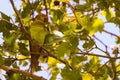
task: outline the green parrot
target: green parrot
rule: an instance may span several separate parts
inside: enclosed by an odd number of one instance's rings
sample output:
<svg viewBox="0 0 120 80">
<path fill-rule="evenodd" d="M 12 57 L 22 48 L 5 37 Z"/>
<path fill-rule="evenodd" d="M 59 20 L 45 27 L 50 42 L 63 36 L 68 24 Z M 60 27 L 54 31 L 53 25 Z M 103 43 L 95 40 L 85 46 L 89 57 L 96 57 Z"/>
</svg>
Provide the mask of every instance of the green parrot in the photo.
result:
<svg viewBox="0 0 120 80">
<path fill-rule="evenodd" d="M 38 65 L 38 61 L 40 54 L 42 50 L 42 47 L 40 47 L 44 44 L 45 38 L 48 33 L 47 27 L 45 27 L 46 24 L 45 23 L 46 15 L 45 15 L 41 13 L 38 15 L 37 16 L 33 22 L 30 27 L 30 33 L 31 37 L 35 40 L 30 41 L 30 45 L 31 57 L 31 73 L 33 73 L 37 67 Z"/>
</svg>

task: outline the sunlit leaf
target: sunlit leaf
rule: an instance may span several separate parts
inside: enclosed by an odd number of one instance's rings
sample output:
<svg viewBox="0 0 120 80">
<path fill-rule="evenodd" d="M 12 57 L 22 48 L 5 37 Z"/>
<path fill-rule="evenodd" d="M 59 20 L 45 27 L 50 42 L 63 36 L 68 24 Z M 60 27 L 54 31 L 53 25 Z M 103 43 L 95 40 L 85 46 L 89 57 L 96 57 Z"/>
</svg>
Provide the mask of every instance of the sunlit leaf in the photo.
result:
<svg viewBox="0 0 120 80">
<path fill-rule="evenodd" d="M 95 56 L 91 56 L 91 58 L 90 63 L 93 64 L 99 64 L 100 62 L 99 58 Z"/>
<path fill-rule="evenodd" d="M 110 10 L 112 9 L 107 9 L 103 11 L 102 10 L 102 15 L 105 16 L 108 21 L 113 17 L 114 17 L 114 15 L 112 11 Z"/>
<path fill-rule="evenodd" d="M 92 22 L 92 25 L 90 26 L 88 26 L 87 25 L 86 30 L 88 30 L 90 35 L 94 35 L 96 33 L 94 32 L 100 31 L 98 32 L 102 32 L 102 31 L 104 27 L 104 23 L 102 19 L 98 18 L 94 18 Z"/>
<path fill-rule="evenodd" d="M 49 57 L 48 60 L 48 65 L 51 67 L 56 66 L 56 65 L 58 61 L 55 59 L 51 57 Z"/>
<path fill-rule="evenodd" d="M 88 73 L 84 73 L 83 75 L 82 73 L 82 80 L 95 80 L 95 79 L 92 75 Z"/>
<path fill-rule="evenodd" d="M 116 39 L 116 43 L 119 44 L 120 44 L 120 38 L 117 37 Z"/>
<path fill-rule="evenodd" d="M 17 58 L 19 59 L 23 59 L 27 58 L 27 57 L 23 55 L 19 55 Z"/>
</svg>

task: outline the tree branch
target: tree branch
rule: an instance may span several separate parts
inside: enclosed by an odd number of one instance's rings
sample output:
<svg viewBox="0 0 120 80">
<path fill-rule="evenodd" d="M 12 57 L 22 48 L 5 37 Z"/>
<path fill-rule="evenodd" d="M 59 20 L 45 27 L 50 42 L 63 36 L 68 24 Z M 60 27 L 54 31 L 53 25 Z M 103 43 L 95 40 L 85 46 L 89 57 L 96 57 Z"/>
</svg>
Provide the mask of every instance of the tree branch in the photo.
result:
<svg viewBox="0 0 120 80">
<path fill-rule="evenodd" d="M 117 80 L 117 73 L 115 63 L 116 63 L 116 59 L 112 59 L 110 60 L 111 66 L 113 68 L 111 68 L 113 72 L 113 79 L 111 80 Z"/>
<path fill-rule="evenodd" d="M 25 35 L 29 40 L 33 40 L 29 33 L 25 28 L 22 22 L 22 20 L 14 4 L 13 0 L 10 0 L 12 6 L 14 11 L 15 11 L 16 16 L 17 15 L 20 25 L 21 31 L 22 29 Z"/>
<path fill-rule="evenodd" d="M 108 46 L 104 43 L 98 38 L 96 36 L 92 36 L 103 45 L 105 46 L 106 51 L 103 50 L 98 47 L 97 44 L 95 44 L 96 48 L 103 52 L 107 55 L 110 56 L 110 54 L 108 54 Z"/>
<path fill-rule="evenodd" d="M 48 9 L 46 4 L 46 0 L 44 0 L 44 4 L 46 12 L 46 16 L 48 16 Z"/>
<path fill-rule="evenodd" d="M 0 65 L 0 68 L 8 72 L 9 71 L 16 73 L 18 73 L 24 75 L 28 77 L 30 77 L 36 80 L 46 80 L 46 79 L 40 76 L 35 75 L 25 71 L 17 69 L 18 68 L 11 68 L 7 66 L 3 65 Z"/>
<path fill-rule="evenodd" d="M 30 4 L 30 0 L 28 0 L 29 6 L 30 6 L 32 19 L 34 19 L 34 10 L 33 7 L 31 2 Z"/>
<path fill-rule="evenodd" d="M 75 9 L 69 2 L 67 3 L 68 5 L 71 9 L 75 17 L 76 21 L 80 27 L 81 25 L 79 21 L 75 12 Z"/>
<path fill-rule="evenodd" d="M 47 49 L 43 48 L 43 50 L 47 52 L 48 56 L 52 57 L 61 62 L 65 64 L 66 65 L 68 65 L 71 70 L 73 70 L 71 66 L 72 65 L 67 64 L 69 63 L 67 62 L 66 61 L 61 59 L 50 53 Z"/>
<path fill-rule="evenodd" d="M 80 52 L 76 54 L 88 55 L 100 57 L 104 58 L 113 59 L 120 59 L 120 57 L 113 57 L 107 56 L 96 54 L 90 53 Z"/>
<path fill-rule="evenodd" d="M 95 73 L 99 73 L 97 72 L 104 67 L 110 60 L 108 60 L 108 61 L 103 64 L 103 65 L 99 67 Z"/>
<path fill-rule="evenodd" d="M 117 35 L 106 30 L 103 30 L 103 32 L 107 33 L 113 36 L 120 38 L 120 36 Z"/>
</svg>

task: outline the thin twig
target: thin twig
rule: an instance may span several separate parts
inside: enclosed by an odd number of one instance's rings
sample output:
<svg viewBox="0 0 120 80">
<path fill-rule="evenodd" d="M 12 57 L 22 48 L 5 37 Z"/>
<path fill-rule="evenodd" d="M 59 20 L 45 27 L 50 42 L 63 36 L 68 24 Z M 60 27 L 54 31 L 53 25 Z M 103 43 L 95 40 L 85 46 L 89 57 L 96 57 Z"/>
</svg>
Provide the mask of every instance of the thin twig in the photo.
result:
<svg viewBox="0 0 120 80">
<path fill-rule="evenodd" d="M 80 24 L 75 12 L 75 8 L 69 3 L 67 3 L 70 7 L 75 17 L 76 21 L 79 25 L 80 26 L 82 25 Z"/>
<path fill-rule="evenodd" d="M 94 35 L 93 37 L 103 45 L 105 46 L 106 51 L 104 51 L 97 46 L 97 45 L 96 43 L 96 48 L 105 53 L 106 53 L 106 55 L 110 56 L 110 54 L 108 54 L 108 46 L 104 43 L 98 38 Z"/>
<path fill-rule="evenodd" d="M 20 28 L 18 26 L 14 24 L 9 21 L 6 20 L 2 18 L 0 18 L 0 21 L 3 21 L 14 26 L 15 26 L 16 29 Z"/>
<path fill-rule="evenodd" d="M 96 45 L 96 49 L 100 50 L 101 51 L 110 57 L 110 54 L 106 51 L 103 50 Z"/>
<path fill-rule="evenodd" d="M 104 63 L 101 67 L 99 67 L 95 73 L 96 73 L 106 65 L 110 60 L 108 60 L 108 61 Z"/>
<path fill-rule="evenodd" d="M 88 55 L 100 57 L 110 59 L 120 59 L 120 57 L 113 57 L 107 56 L 96 54 L 90 53 L 80 52 L 76 54 Z"/>
<path fill-rule="evenodd" d="M 28 0 L 29 6 L 30 6 L 32 19 L 34 19 L 34 10 L 32 6 L 32 3 L 30 3 L 30 0 Z"/>
<path fill-rule="evenodd" d="M 117 35 L 113 33 L 106 30 L 103 30 L 103 32 L 107 33 L 113 36 L 120 38 L 120 36 Z"/>
<path fill-rule="evenodd" d="M 104 43 L 98 38 L 94 35 L 93 37 L 97 40 L 102 44 L 105 46 L 108 46 Z"/>
<path fill-rule="evenodd" d="M 23 24 L 21 20 L 21 18 L 14 4 L 13 0 L 10 0 L 12 6 L 17 16 L 19 21 L 22 28 L 24 28 Z"/>
<path fill-rule="evenodd" d="M 44 0 L 44 4 L 46 13 L 46 16 L 48 16 L 48 10 L 46 2 L 46 0 Z"/>
</svg>

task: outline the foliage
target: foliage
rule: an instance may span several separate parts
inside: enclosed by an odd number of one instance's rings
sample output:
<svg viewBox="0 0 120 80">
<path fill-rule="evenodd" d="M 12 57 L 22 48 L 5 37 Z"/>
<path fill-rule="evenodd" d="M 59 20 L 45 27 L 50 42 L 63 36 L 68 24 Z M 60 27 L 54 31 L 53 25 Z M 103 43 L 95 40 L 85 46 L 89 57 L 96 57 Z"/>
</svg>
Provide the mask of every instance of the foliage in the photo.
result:
<svg viewBox="0 0 120 80">
<path fill-rule="evenodd" d="M 100 37 L 95 34 L 98 33 L 102 34 L 105 33 L 109 36 L 110 35 L 114 37 L 116 41 L 116 45 L 119 45 L 120 41 L 120 37 L 114 33 L 105 30 L 105 23 L 112 23 L 117 26 L 118 30 L 120 27 L 120 0 L 21 0 L 21 5 L 20 9 L 16 9 L 14 2 L 10 0 L 12 6 L 15 13 L 12 17 L 0 11 L 1 18 L 0 16 L 0 32 L 2 35 L 4 42 L 0 46 L 0 68 L 5 70 L 6 72 L 5 78 L 8 80 L 34 80 L 32 79 L 39 80 L 45 80 L 45 78 L 38 77 L 32 74 L 34 76 L 29 76 L 29 74 L 40 71 L 43 71 L 41 63 L 43 64 L 47 64 L 47 71 L 50 71 L 51 76 L 49 80 L 57 80 L 58 76 L 63 80 L 111 80 L 109 79 L 115 80 L 119 80 L 120 68 L 119 46 L 113 46 L 111 51 L 109 48 L 109 46 L 104 43 Z M 24 67 L 29 67 L 26 72 L 22 71 Z M 12 67 L 14 69 L 8 68 L 4 68 L 3 65 L 8 67 Z M 104 15 L 105 20 L 99 17 Z M 14 16 L 16 19 L 12 20 Z M 100 46 L 104 46 L 104 48 Z M 100 54 L 103 53 L 104 55 Z"/>
</svg>

